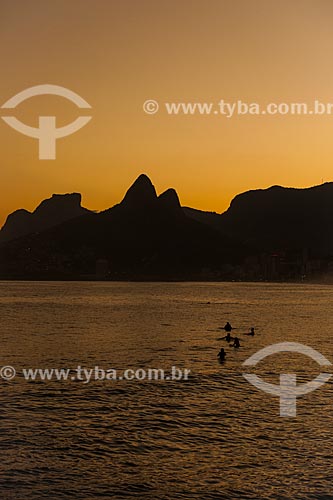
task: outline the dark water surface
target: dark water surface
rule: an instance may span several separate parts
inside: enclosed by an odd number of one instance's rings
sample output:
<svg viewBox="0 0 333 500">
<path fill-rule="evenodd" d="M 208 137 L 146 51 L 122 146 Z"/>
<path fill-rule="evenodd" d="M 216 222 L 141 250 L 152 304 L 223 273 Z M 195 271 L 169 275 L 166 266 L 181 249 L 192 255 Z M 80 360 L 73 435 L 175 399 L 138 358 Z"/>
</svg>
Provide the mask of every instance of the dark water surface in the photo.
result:
<svg viewBox="0 0 333 500">
<path fill-rule="evenodd" d="M 0 499 L 144 499 L 148 500 L 177 499 L 333 499 L 332 382 L 297 400 L 297 418 L 279 417 L 279 399 L 255 389 L 242 377 L 242 362 L 262 347 L 281 341 L 296 341 L 314 347 L 333 362 L 333 290 L 331 286 L 307 285 L 196 283 L 177 284 L 145 283 L 56 283 L 0 282 L 0 366 L 11 365 L 18 371 L 15 379 L 0 382 L 1 483 Z M 22 368 L 56 368 L 75 369 L 78 365 L 88 368 L 163 368 L 168 370 L 174 365 L 192 370 L 188 381 L 92 381 L 86 384 L 81 381 L 25 381 Z M 280 373 L 295 372 L 300 382 L 309 381 L 323 370 L 303 354 L 284 354 L 267 357 L 254 371 L 269 382 L 278 383 Z M 223 333 L 217 329 L 229 319 L 237 328 L 243 347 L 237 351 L 218 339 Z M 217 362 L 217 352 L 222 345 L 227 349 L 227 361 L 222 365 Z M 253 339 L 240 334 L 255 325 L 258 333 Z"/>
</svg>

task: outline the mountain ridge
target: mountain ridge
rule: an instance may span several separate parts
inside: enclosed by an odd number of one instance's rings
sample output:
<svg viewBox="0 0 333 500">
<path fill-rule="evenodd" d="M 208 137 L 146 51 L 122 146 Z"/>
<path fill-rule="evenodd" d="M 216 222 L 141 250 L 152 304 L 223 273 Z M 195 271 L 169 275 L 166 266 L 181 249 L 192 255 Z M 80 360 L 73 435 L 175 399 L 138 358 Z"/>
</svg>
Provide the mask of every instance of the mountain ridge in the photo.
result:
<svg viewBox="0 0 333 500">
<path fill-rule="evenodd" d="M 219 279 L 264 279 L 297 276 L 310 272 L 308 262 L 312 262 L 310 269 L 327 267 L 333 256 L 333 182 L 307 188 L 286 188 L 279 186 L 244 192 L 233 198 L 228 209 L 224 213 L 207 212 L 181 206 L 177 192 L 171 188 L 158 195 L 154 186 L 148 176 L 142 174 L 132 184 L 121 201 L 109 209 L 96 213 L 82 207 L 80 193 L 55 195 L 39 204 L 32 213 L 23 209 L 14 212 L 8 216 L 6 223 L 0 232 L 0 278 L 75 278 L 94 276 L 96 263 L 105 270 L 101 274 L 113 279 L 200 279 L 204 276 L 213 276 Z"/>
</svg>

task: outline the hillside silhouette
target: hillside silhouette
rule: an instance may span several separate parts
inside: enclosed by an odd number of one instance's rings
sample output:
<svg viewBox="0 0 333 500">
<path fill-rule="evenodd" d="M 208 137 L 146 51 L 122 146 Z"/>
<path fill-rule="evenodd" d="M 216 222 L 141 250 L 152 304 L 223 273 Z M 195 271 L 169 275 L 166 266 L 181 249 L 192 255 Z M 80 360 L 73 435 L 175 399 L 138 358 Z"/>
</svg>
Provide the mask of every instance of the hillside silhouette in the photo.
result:
<svg viewBox="0 0 333 500">
<path fill-rule="evenodd" d="M 10 215 L 0 233 L 0 278 L 7 279 L 195 279 L 303 279 L 312 275 L 331 272 L 333 256 L 333 182 L 306 189 L 297 189 L 274 186 L 268 189 L 251 191 L 235 196 L 227 211 L 221 214 L 182 207 L 175 189 L 169 189 L 158 196 L 148 176 L 141 174 L 129 189 L 120 203 L 98 214 L 81 207 L 81 194 L 54 195 L 41 203 L 33 213 L 19 210 Z"/>
</svg>

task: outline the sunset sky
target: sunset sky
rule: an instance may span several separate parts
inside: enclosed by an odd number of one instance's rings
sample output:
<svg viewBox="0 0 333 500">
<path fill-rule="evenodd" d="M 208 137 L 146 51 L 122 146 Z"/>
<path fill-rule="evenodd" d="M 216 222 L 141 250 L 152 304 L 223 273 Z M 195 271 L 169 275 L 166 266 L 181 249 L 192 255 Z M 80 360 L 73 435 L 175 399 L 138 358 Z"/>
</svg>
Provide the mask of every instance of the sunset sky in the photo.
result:
<svg viewBox="0 0 333 500">
<path fill-rule="evenodd" d="M 176 189 L 183 205 L 220 212 L 226 209 L 234 195 L 243 191 L 277 184 L 296 187 L 305 187 L 332 180 L 333 140 L 333 116 L 241 116 L 228 119 L 222 116 L 169 116 L 164 109 L 152 116 L 143 113 L 142 104 L 149 98 L 159 102 L 186 101 L 216 102 L 240 100 L 264 105 L 270 102 L 333 102 L 333 3 L 329 0 L 229 0 L 52 0 L 0 0 L 0 55 L 1 61 L 0 106 L 17 93 L 33 85 L 54 84 L 74 90 L 91 105 L 92 121 L 78 132 L 57 142 L 57 160 L 38 160 L 38 141 L 18 133 L 0 120 L 1 170 L 0 226 L 8 213 L 21 207 L 31 210 L 53 193 L 82 192 L 84 206 L 97 210 L 107 208 L 120 201 L 128 187 L 140 173 L 148 173 L 159 193 L 171 186 Z M 33 97 L 9 113 L 36 127 L 40 115 L 56 115 L 59 127 L 88 112 L 59 97 Z M 8 110 L 1 109 L 0 116 L 8 116 Z"/>
</svg>

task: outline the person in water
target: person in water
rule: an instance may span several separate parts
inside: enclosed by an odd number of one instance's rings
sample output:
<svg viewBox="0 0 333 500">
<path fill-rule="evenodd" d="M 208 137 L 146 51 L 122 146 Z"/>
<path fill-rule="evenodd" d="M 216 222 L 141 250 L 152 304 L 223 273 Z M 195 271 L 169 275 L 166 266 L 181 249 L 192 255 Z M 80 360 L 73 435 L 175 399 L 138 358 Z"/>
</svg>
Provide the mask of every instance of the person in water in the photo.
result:
<svg viewBox="0 0 333 500">
<path fill-rule="evenodd" d="M 236 348 L 237 348 L 241 347 L 240 342 L 238 338 L 239 337 L 235 337 L 234 339 L 234 343 L 230 346 Z"/>
<path fill-rule="evenodd" d="M 224 348 L 221 348 L 221 349 L 217 356 L 219 357 L 220 361 L 224 361 L 226 356 L 226 352 L 225 352 Z"/>
<path fill-rule="evenodd" d="M 250 332 L 248 333 L 246 333 L 246 335 L 253 336 L 255 335 L 255 331 L 254 327 L 251 327 Z"/>
<path fill-rule="evenodd" d="M 227 334 L 225 337 L 222 337 L 222 340 L 227 340 L 225 341 L 230 342 L 233 338 L 231 336 L 229 330 Z"/>
<path fill-rule="evenodd" d="M 224 327 L 224 329 L 226 332 L 230 332 L 232 331 L 232 327 L 230 323 L 228 321 Z"/>
</svg>

